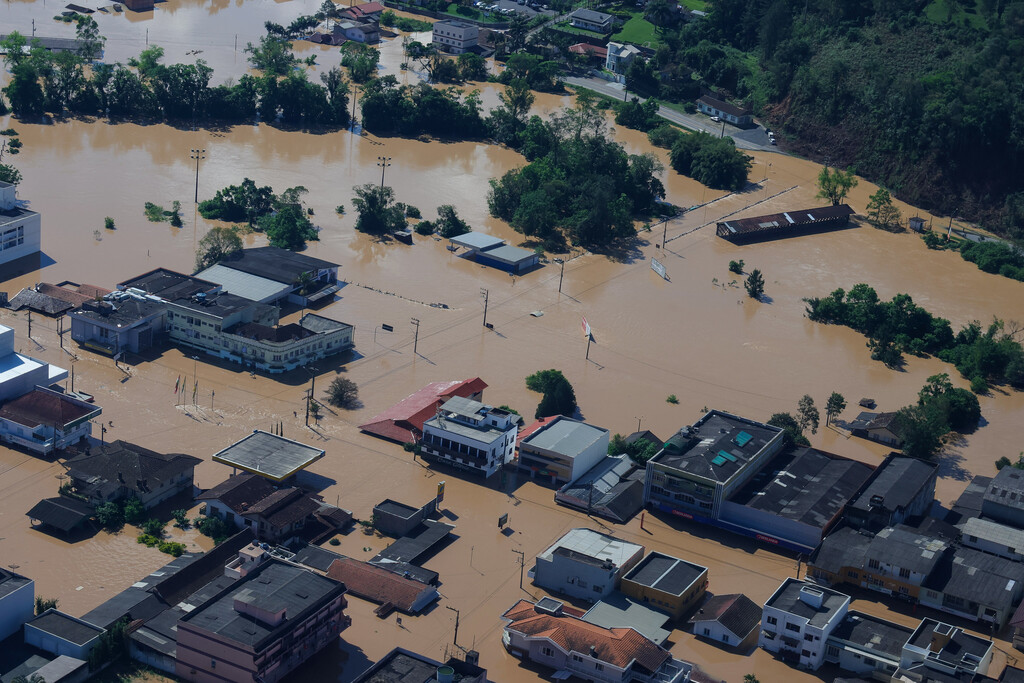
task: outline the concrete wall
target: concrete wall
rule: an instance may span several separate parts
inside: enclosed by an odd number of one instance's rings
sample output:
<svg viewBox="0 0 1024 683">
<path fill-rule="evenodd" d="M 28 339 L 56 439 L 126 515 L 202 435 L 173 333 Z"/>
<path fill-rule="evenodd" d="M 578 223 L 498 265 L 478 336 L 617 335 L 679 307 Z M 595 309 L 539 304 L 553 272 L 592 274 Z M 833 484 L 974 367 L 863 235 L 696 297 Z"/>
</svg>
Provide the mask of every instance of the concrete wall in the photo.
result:
<svg viewBox="0 0 1024 683">
<path fill-rule="evenodd" d="M 1018 528 L 1024 528 L 1024 510 L 1014 507 L 1005 505 L 989 500 L 984 500 L 982 504 L 982 514 L 995 520 Z"/>
<path fill-rule="evenodd" d="M 34 581 L 28 581 L 27 583 L 0 600 L 0 641 L 18 632 L 23 624 L 34 616 Z"/>
<path fill-rule="evenodd" d="M 0 263 L 7 263 L 23 256 L 29 255 L 41 251 L 41 218 L 38 213 L 30 212 L 11 222 L 0 227 Z"/>
<path fill-rule="evenodd" d="M 721 507 L 720 520 L 750 530 L 756 538 L 758 534 L 800 546 L 806 552 L 810 552 L 820 544 L 824 532 L 821 528 L 779 516 L 773 513 L 725 500 Z"/>
<path fill-rule="evenodd" d="M 552 554 L 550 562 L 538 557 L 536 563 L 535 584 L 570 596 L 595 601 L 605 597 L 615 590 L 617 578 L 615 569 L 610 570 L 588 563 L 579 561 L 557 554 Z"/>
<path fill-rule="evenodd" d="M 1024 548 L 1011 548 L 1006 545 L 1001 544 L 988 540 L 971 536 L 965 533 L 962 538 L 962 544 L 965 546 L 1003 557 L 1015 561 L 1024 561 Z"/>
</svg>

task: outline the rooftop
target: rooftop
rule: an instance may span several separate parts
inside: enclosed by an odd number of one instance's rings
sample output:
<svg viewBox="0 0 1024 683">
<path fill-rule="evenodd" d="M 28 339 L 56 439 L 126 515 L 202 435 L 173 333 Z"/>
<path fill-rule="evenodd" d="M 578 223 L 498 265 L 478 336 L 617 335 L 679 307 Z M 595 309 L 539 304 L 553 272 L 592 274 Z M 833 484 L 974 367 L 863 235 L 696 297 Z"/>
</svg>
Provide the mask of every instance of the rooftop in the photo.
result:
<svg viewBox="0 0 1024 683">
<path fill-rule="evenodd" d="M 828 623 L 850 600 L 849 596 L 827 588 L 788 577 L 764 605 L 806 619 L 812 627 L 821 627 Z M 821 607 L 816 607 L 806 601 L 820 596 L 822 601 Z"/>
<path fill-rule="evenodd" d="M 744 594 L 725 594 L 714 596 L 705 602 L 698 612 L 690 618 L 689 623 L 695 624 L 704 621 L 716 621 L 742 640 L 753 630 L 759 627 L 762 617 L 762 608 Z"/>
<path fill-rule="evenodd" d="M 738 117 L 749 116 L 751 111 L 742 107 L 737 106 L 709 95 L 705 95 L 699 98 L 698 102 L 702 102 L 727 114 Z"/>
<path fill-rule="evenodd" d="M 916 529 L 901 525 L 880 530 L 869 543 L 865 560 L 873 559 L 924 575 L 930 574 L 945 554 L 950 545 L 945 540 L 927 535 Z"/>
<path fill-rule="evenodd" d="M 841 623 L 836 626 L 830 637 L 848 642 L 862 649 L 878 653 L 880 657 L 897 660 L 901 658 L 903 647 L 914 633 L 913 629 L 876 617 L 856 611 L 850 611 Z"/>
<path fill-rule="evenodd" d="M 299 325 L 305 329 L 317 333 L 327 332 L 339 329 L 352 328 L 352 325 L 311 313 L 307 313 L 299 320 Z"/>
<path fill-rule="evenodd" d="M 338 264 L 277 247 L 266 246 L 240 250 L 232 257 L 220 262 L 225 267 L 290 285 L 296 284 L 303 273 L 312 273 L 315 277 L 320 270 L 330 270 L 339 268 Z"/>
<path fill-rule="evenodd" d="M 407 534 L 396 540 L 369 561 L 375 564 L 405 563 L 414 564 L 421 560 L 450 536 L 456 526 L 432 520 L 425 520 Z"/>
<path fill-rule="evenodd" d="M 383 438 L 401 442 L 413 442 L 418 440 L 424 421 L 434 416 L 438 407 L 451 396 L 468 396 L 480 393 L 488 386 L 479 377 L 465 380 L 434 382 L 407 397 L 384 412 L 377 415 L 368 422 L 360 426 L 361 430 Z"/>
<path fill-rule="evenodd" d="M 203 460 L 189 455 L 177 453 L 165 454 L 153 451 L 122 440 L 92 447 L 87 453 L 67 461 L 68 473 L 76 481 L 76 485 L 99 490 L 109 485 L 115 489 L 122 487 L 141 493 L 148 493 L 160 488 L 181 474 L 192 471 Z"/>
<path fill-rule="evenodd" d="M 843 526 L 833 531 L 822 541 L 809 560 L 809 565 L 833 574 L 839 574 L 844 567 L 852 567 L 861 568 L 865 565 L 868 548 L 871 541 L 871 536 L 848 526 Z"/>
<path fill-rule="evenodd" d="M 160 267 L 119 283 L 117 287 L 122 290 L 137 289 L 166 300 L 187 299 L 199 293 L 205 293 L 213 291 L 219 287 L 216 283 L 165 268 Z"/>
<path fill-rule="evenodd" d="M 370 601 L 382 604 L 389 602 L 402 612 L 411 613 L 414 605 L 425 591 L 431 590 L 430 586 L 399 575 L 377 566 L 351 558 L 343 557 L 333 561 L 327 571 L 327 576 L 345 584 L 349 593 Z"/>
<path fill-rule="evenodd" d="M 983 501 L 1016 508 L 1024 508 L 1024 472 L 1014 467 L 1004 467 L 993 477 Z"/>
<path fill-rule="evenodd" d="M 60 530 L 66 533 L 70 531 L 93 515 L 93 509 L 85 502 L 62 496 L 42 500 L 25 514 L 32 520 L 36 520 L 42 523 Z"/>
<path fill-rule="evenodd" d="M 835 206 L 829 206 L 798 210 L 760 216 L 722 221 L 717 224 L 720 228 L 724 227 L 730 235 L 759 233 L 770 232 L 778 229 L 812 224 L 822 221 L 852 216 L 855 212 L 851 207 L 845 204 Z"/>
<path fill-rule="evenodd" d="M 613 19 L 614 17 L 609 14 L 588 9 L 581 9 L 576 10 L 569 15 L 571 16 L 588 22 L 600 24 Z"/>
<path fill-rule="evenodd" d="M 733 497 L 732 501 L 788 519 L 820 528 L 826 527 L 841 513 L 845 505 L 871 475 L 873 468 L 868 465 L 812 448 L 795 448 L 777 457 L 766 469 L 752 477 L 750 482 Z"/>
<path fill-rule="evenodd" d="M 558 415 L 556 419 L 540 427 L 521 442 L 521 446 L 545 450 L 572 459 L 602 439 L 608 439 L 608 430 L 590 425 L 584 422 Z"/>
<path fill-rule="evenodd" d="M 1024 582 L 1024 564 L 969 548 L 961 547 L 944 557 L 924 582 L 925 588 L 997 609 L 1007 609 L 1011 607 L 1019 586 Z"/>
<path fill-rule="evenodd" d="M 256 301 L 275 300 L 288 294 L 292 288 L 291 284 L 286 284 L 235 269 L 227 267 L 218 263 L 196 274 L 197 277 L 220 285 L 224 291 Z"/>
<path fill-rule="evenodd" d="M 275 559 L 269 559 L 254 570 L 205 602 L 181 617 L 180 623 L 214 633 L 223 641 L 239 643 L 258 652 L 280 632 L 289 629 L 292 622 L 301 622 L 307 612 L 316 610 L 344 593 L 346 587 L 337 581 Z M 237 606 L 239 601 L 248 604 L 259 604 L 264 610 L 284 610 L 284 621 L 278 625 L 273 625 L 242 611 Z"/>
<path fill-rule="evenodd" d="M 883 509 L 889 511 L 905 508 L 934 477 L 937 470 L 937 464 L 899 455 L 890 455 L 877 467 L 864 488 L 850 503 L 850 507 L 864 511 L 875 509 Z"/>
<path fill-rule="evenodd" d="M 127 296 L 119 299 L 88 302 L 84 303 L 80 309 L 74 311 L 69 315 L 78 316 L 96 322 L 103 322 L 110 326 L 126 328 L 159 316 L 166 310 L 165 302 Z"/>
<path fill-rule="evenodd" d="M 556 493 L 556 502 L 580 508 L 590 509 L 593 513 L 624 524 L 643 507 L 644 470 L 625 455 L 618 456 L 606 456 L 587 472 L 572 482 L 566 484 Z"/>
<path fill-rule="evenodd" d="M 225 330 L 225 333 L 257 341 L 280 343 L 295 341 L 312 337 L 315 333 L 296 323 L 292 323 L 276 327 L 250 322 L 234 325 Z"/>
<path fill-rule="evenodd" d="M 491 258 L 509 264 L 517 264 L 532 259 L 536 259 L 537 255 L 534 251 L 511 245 L 503 245 L 482 251 L 481 255 L 487 258 Z"/>
<path fill-rule="evenodd" d="M 607 561 L 613 563 L 617 569 L 639 553 L 643 554 L 643 546 L 618 539 L 606 534 L 585 528 L 575 528 L 570 530 L 538 556 L 539 560 L 550 561 L 556 549 L 563 548 L 603 561 Z"/>
<path fill-rule="evenodd" d="M 437 679 L 438 668 L 444 665 L 440 662 L 402 648 L 396 647 L 356 678 L 352 683 L 434 683 Z M 465 661 L 450 659 L 445 663 L 454 669 L 456 673 L 461 675 L 461 680 L 474 683 L 483 683 L 486 679 L 486 670 Z"/>
<path fill-rule="evenodd" d="M 0 600 L 29 584 L 32 583 L 32 580 L 20 575 L 6 569 L 0 568 Z"/>
<path fill-rule="evenodd" d="M 325 450 L 305 445 L 293 440 L 256 429 L 252 434 L 213 455 L 213 461 L 228 465 L 279 482 L 284 480 L 305 468 L 325 455 Z"/>
<path fill-rule="evenodd" d="M 724 483 L 747 466 L 752 459 L 774 440 L 783 438 L 779 428 L 712 409 L 691 427 L 685 427 L 668 439 L 663 448 L 652 460 L 655 464 L 678 470 L 714 481 Z"/>
<path fill-rule="evenodd" d="M 0 418 L 34 429 L 41 425 L 58 426 L 62 429 L 67 429 L 101 413 L 101 408 L 97 406 L 49 389 L 38 388 L 0 405 Z"/>
<path fill-rule="evenodd" d="M 951 511 L 955 516 L 950 519 L 956 523 L 963 522 L 966 518 L 980 517 L 985 494 L 991 485 L 992 477 L 976 475 L 971 480 L 952 506 Z"/>
<path fill-rule="evenodd" d="M 496 248 L 504 244 L 504 240 L 484 233 L 470 231 L 449 239 L 451 242 L 468 249 L 483 251 Z M 465 26 L 464 22 L 445 21 L 440 23 L 457 26 Z"/>
<path fill-rule="evenodd" d="M 671 635 L 671 630 L 663 627 L 669 619 L 669 615 L 633 600 L 618 592 L 613 592 L 607 597 L 595 603 L 581 618 L 586 622 L 607 628 L 622 627 L 631 628 L 658 645 L 663 645 Z"/>
<path fill-rule="evenodd" d="M 906 644 L 924 650 L 931 650 L 933 654 L 939 661 L 956 667 L 966 660 L 969 669 L 974 667 L 971 658 L 983 659 L 993 646 L 992 642 L 965 632 L 961 629 L 930 618 L 924 618 Z M 949 636 L 948 642 L 937 651 L 932 650 L 934 636 L 944 637 Z"/>
<path fill-rule="evenodd" d="M 1019 529 L 980 518 L 972 518 L 967 520 L 963 527 L 963 533 L 964 537 L 972 536 L 976 539 L 992 542 L 1020 552 L 1024 553 L 1024 530 Z"/>
<path fill-rule="evenodd" d="M 233 511 L 241 514 L 279 489 L 272 481 L 261 476 L 247 473 L 232 476 L 197 496 L 196 500 L 219 500 Z"/>
<path fill-rule="evenodd" d="M 677 596 L 683 595 L 697 580 L 707 572 L 706 568 L 671 556 L 656 552 L 651 552 L 636 566 L 627 573 L 623 578 L 638 584 L 649 587 L 655 590 Z"/>
<path fill-rule="evenodd" d="M 56 637 L 80 646 L 88 643 L 102 634 L 104 630 L 52 608 L 26 623 L 31 626 Z"/>
<path fill-rule="evenodd" d="M 200 293 L 190 297 L 178 297 L 170 300 L 172 304 L 198 314 L 221 318 L 228 316 L 233 313 L 251 308 L 257 305 L 255 301 L 234 294 L 222 293 L 216 293 L 208 294 Z"/>
</svg>

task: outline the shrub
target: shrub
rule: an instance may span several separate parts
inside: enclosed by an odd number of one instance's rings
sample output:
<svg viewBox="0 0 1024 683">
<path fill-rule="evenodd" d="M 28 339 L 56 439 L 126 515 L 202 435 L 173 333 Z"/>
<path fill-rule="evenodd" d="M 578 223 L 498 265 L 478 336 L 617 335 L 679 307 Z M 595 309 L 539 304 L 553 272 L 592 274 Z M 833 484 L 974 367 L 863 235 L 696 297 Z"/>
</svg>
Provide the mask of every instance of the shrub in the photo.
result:
<svg viewBox="0 0 1024 683">
<path fill-rule="evenodd" d="M 340 540 L 337 538 L 331 538 L 329 542 L 329 544 L 333 546 L 337 546 L 340 545 Z"/>
<path fill-rule="evenodd" d="M 125 522 L 129 524 L 138 524 L 142 522 L 146 511 L 141 502 L 138 498 L 133 497 L 123 501 L 123 510 Z"/>
<path fill-rule="evenodd" d="M 165 523 L 155 518 L 149 518 L 141 525 L 141 529 L 147 534 L 160 538 L 163 536 Z"/>
<path fill-rule="evenodd" d="M 985 378 L 979 376 L 971 379 L 970 387 L 972 392 L 976 394 L 986 394 L 990 388 Z"/>
<path fill-rule="evenodd" d="M 144 208 L 144 212 L 148 220 L 152 222 L 162 222 L 164 218 L 164 211 L 163 207 L 150 202 L 145 202 Z"/>
<path fill-rule="evenodd" d="M 405 211 L 406 217 L 411 218 L 417 219 L 421 218 L 421 212 L 419 208 L 414 206 L 409 205 L 405 205 Z"/>
<path fill-rule="evenodd" d="M 179 528 L 184 529 L 189 526 L 189 522 L 186 509 L 177 509 L 172 511 L 172 516 L 175 521 L 175 526 Z"/>
<path fill-rule="evenodd" d="M 124 523 L 124 519 L 123 512 L 120 506 L 113 502 L 106 502 L 96 507 L 95 512 L 96 518 L 103 527 L 109 530 L 116 530 L 121 528 Z"/>
<path fill-rule="evenodd" d="M 427 220 L 421 220 L 415 227 L 416 233 L 421 235 L 428 236 L 433 234 L 435 230 L 435 226 L 431 221 Z"/>
<path fill-rule="evenodd" d="M 339 408 L 350 409 L 358 406 L 358 387 L 355 382 L 349 379 L 341 377 L 336 377 L 330 384 L 327 390 L 327 399 L 330 404 Z"/>
<path fill-rule="evenodd" d="M 340 215 L 344 215 L 345 213 L 345 208 L 344 204 L 340 204 L 336 206 L 335 210 L 336 214 Z"/>
<path fill-rule="evenodd" d="M 159 544 L 158 549 L 162 552 L 173 556 L 174 557 L 180 557 L 184 552 L 186 548 L 184 544 L 177 542 L 163 542 Z"/>
<path fill-rule="evenodd" d="M 728 270 L 733 273 L 742 275 L 744 267 L 744 261 L 742 260 L 737 261 L 731 260 L 728 265 Z"/>
<path fill-rule="evenodd" d="M 193 523 L 201 533 L 213 539 L 215 544 L 219 544 L 228 538 L 234 531 L 233 527 L 220 518 L 204 516 L 196 519 Z"/>
<path fill-rule="evenodd" d="M 110 230 L 115 230 L 115 223 L 112 217 L 107 216 L 104 220 L 104 225 L 105 229 Z"/>
<path fill-rule="evenodd" d="M 667 402 L 674 405 L 679 403 L 679 401 L 676 395 L 675 394 L 671 394 L 666 398 L 666 402 Z"/>
</svg>

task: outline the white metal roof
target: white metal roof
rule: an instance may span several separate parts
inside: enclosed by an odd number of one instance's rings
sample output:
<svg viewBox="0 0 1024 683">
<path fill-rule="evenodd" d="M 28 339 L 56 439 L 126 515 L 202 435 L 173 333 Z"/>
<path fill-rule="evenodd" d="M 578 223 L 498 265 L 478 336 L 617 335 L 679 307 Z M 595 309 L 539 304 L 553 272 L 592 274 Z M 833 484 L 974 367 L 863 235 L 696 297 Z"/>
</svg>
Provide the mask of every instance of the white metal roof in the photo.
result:
<svg viewBox="0 0 1024 683">
<path fill-rule="evenodd" d="M 292 289 L 288 285 L 227 267 L 220 264 L 216 264 L 198 273 L 195 277 L 221 285 L 226 292 L 258 302 L 264 302 L 285 296 Z"/>
</svg>

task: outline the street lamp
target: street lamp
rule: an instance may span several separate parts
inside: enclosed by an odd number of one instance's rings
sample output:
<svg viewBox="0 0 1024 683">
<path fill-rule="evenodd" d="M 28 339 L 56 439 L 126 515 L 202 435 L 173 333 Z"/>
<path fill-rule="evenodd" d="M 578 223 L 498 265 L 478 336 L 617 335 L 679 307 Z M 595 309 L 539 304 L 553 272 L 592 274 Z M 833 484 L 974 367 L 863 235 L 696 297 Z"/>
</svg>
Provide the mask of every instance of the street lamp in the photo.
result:
<svg viewBox="0 0 1024 683">
<path fill-rule="evenodd" d="M 199 168 L 199 161 L 205 159 L 205 149 L 191 149 L 190 158 L 196 160 L 195 192 L 195 203 L 198 204 L 198 190 Z"/>
<path fill-rule="evenodd" d="M 564 274 L 564 267 L 565 263 L 564 259 L 559 258 L 555 258 L 554 261 L 560 264 L 561 268 L 560 270 L 560 274 L 558 292 L 561 293 Z"/>
<path fill-rule="evenodd" d="M 385 156 L 378 156 L 377 166 L 382 167 L 381 178 L 381 188 L 385 187 L 384 186 L 385 172 L 386 168 L 390 166 L 392 158 Z"/>
<path fill-rule="evenodd" d="M 310 408 L 313 398 L 315 390 L 315 379 L 318 369 L 311 365 L 304 368 L 304 369 L 311 374 L 311 386 L 307 400 L 306 405 L 305 426 L 309 426 L 308 419 L 309 421 Z"/>
</svg>

